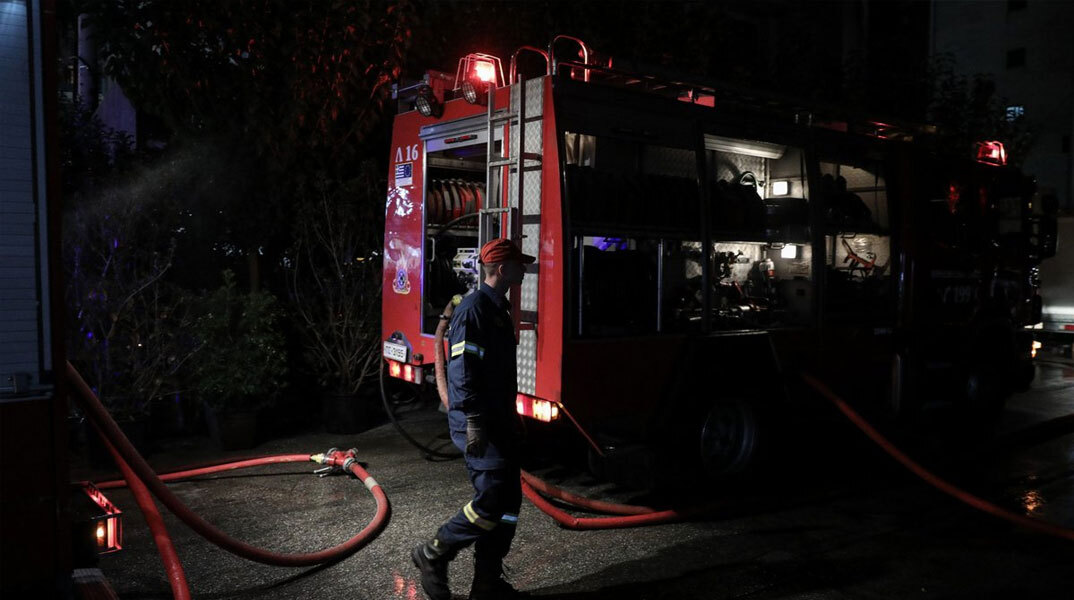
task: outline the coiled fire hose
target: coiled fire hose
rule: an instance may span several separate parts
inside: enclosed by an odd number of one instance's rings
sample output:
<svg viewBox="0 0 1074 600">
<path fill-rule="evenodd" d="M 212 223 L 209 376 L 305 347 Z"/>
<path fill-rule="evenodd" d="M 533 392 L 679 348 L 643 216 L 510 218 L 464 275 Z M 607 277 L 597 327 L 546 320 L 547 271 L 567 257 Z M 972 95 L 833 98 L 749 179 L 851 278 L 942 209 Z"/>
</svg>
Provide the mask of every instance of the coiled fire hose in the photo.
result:
<svg viewBox="0 0 1074 600">
<path fill-rule="evenodd" d="M 349 556 L 369 543 L 381 533 L 390 519 L 390 504 L 383 489 L 358 462 L 355 450 L 341 451 L 332 449 L 325 453 L 312 455 L 301 454 L 269 456 L 178 471 L 159 477 L 136 450 L 74 367 L 68 362 L 65 367 L 68 378 L 77 390 L 75 397 L 112 454 L 132 491 L 150 526 L 176 598 L 190 598 L 183 571 L 159 514 L 148 492 L 152 492 L 176 516 L 200 535 L 216 545 L 243 558 L 274 566 L 301 567 L 333 562 Z M 289 554 L 268 551 L 233 538 L 192 511 L 166 486 L 165 482 L 201 475 L 255 466 L 288 462 L 313 462 L 325 465 L 331 471 L 349 473 L 363 482 L 376 501 L 376 512 L 372 520 L 358 533 L 341 544 L 317 552 Z M 103 488 L 121 487 L 123 483 L 112 481 L 100 484 Z"/>
</svg>

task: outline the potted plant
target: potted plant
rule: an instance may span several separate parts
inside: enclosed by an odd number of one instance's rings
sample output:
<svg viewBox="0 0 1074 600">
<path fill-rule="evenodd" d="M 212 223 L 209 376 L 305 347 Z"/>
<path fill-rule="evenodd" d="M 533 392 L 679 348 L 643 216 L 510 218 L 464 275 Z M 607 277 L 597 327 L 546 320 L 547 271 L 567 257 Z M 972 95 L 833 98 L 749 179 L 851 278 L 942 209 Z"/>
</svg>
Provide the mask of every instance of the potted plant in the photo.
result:
<svg viewBox="0 0 1074 600">
<path fill-rule="evenodd" d="M 275 297 L 266 291 L 244 293 L 236 289 L 233 272 L 224 270 L 222 285 L 202 299 L 199 317 L 194 322 L 193 333 L 201 347 L 194 363 L 192 387 L 203 403 L 211 436 L 224 449 L 250 448 L 257 444 L 257 412 L 272 402 L 284 384 L 287 367 L 284 338 L 278 327 L 282 312 Z"/>
<path fill-rule="evenodd" d="M 318 186 L 318 197 L 301 208 L 296 223 L 288 277 L 291 299 L 308 364 L 313 368 L 322 390 L 322 416 L 326 429 L 332 433 L 353 433 L 369 426 L 373 388 L 366 385 L 380 368 L 379 319 L 381 280 L 380 260 L 375 259 L 380 243 L 380 233 L 375 208 L 380 204 L 373 196 L 374 190 L 382 188 L 375 176 L 375 166 L 365 163 L 356 178 L 344 186 L 322 181 Z"/>
</svg>

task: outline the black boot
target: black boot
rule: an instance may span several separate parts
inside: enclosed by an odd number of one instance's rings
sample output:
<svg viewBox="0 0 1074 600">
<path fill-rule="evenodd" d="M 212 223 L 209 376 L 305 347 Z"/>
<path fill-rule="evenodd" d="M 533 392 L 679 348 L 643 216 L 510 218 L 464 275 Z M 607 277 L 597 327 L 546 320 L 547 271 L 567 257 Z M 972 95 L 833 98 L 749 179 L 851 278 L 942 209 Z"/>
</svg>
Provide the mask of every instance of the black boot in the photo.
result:
<svg viewBox="0 0 1074 600">
<path fill-rule="evenodd" d="M 429 600 L 451 600 L 452 595 L 449 589 L 447 568 L 451 558 L 437 538 L 429 542 L 417 545 L 412 551 L 412 560 L 421 573 L 420 581 L 423 589 Z"/>
<path fill-rule="evenodd" d="M 475 571 L 475 575 L 468 600 L 509 600 L 527 598 L 531 597 L 528 593 L 515 590 L 511 584 L 503 578 L 502 572 L 493 571 L 489 572 Z"/>
</svg>

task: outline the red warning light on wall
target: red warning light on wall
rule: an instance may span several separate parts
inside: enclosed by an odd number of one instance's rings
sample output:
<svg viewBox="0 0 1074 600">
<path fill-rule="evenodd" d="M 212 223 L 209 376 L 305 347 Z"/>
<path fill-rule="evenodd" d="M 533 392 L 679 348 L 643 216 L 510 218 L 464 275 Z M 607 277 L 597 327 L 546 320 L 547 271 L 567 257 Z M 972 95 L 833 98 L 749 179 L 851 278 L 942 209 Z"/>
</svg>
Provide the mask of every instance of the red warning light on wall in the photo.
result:
<svg viewBox="0 0 1074 600">
<path fill-rule="evenodd" d="M 119 551 L 122 547 L 122 524 L 121 517 L 122 513 L 97 487 L 88 482 L 81 482 L 81 488 L 85 494 L 96 508 L 97 513 L 92 517 L 91 530 L 94 538 L 93 544 L 98 554 L 105 554 Z"/>
<path fill-rule="evenodd" d="M 996 141 L 984 141 L 977 144 L 976 160 L 982 163 L 997 166 L 1002 166 L 1006 165 L 1007 157 L 1003 143 Z"/>
</svg>

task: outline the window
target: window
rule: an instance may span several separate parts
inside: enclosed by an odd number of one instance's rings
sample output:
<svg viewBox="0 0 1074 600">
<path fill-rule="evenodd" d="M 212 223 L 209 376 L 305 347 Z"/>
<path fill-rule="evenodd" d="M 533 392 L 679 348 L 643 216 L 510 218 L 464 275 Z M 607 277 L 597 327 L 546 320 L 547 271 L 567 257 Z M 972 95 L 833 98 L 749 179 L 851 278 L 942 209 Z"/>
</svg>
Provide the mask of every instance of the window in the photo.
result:
<svg viewBox="0 0 1074 600">
<path fill-rule="evenodd" d="M 1010 50 L 1007 53 L 1007 63 L 1006 65 L 1008 69 L 1025 66 L 1026 62 L 1026 49 L 1023 47 Z"/>
<path fill-rule="evenodd" d="M 1024 116 L 1025 109 L 1023 105 L 1014 105 L 1006 107 L 1006 117 L 1007 121 L 1012 122 Z"/>
<path fill-rule="evenodd" d="M 466 295 L 478 287 L 481 277 L 476 258 L 479 249 L 476 217 L 480 209 L 488 206 L 487 197 L 497 198 L 496 184 L 490 196 L 485 188 L 487 143 L 474 134 L 470 140 L 463 136 L 448 139 L 466 139 L 462 146 L 448 145 L 447 140 L 435 139 L 427 141 L 425 178 L 422 188 L 424 195 L 425 249 L 413 248 L 397 237 L 389 240 L 390 260 L 394 262 L 396 293 L 410 293 L 410 280 L 416 277 L 415 270 L 424 269 L 424 276 L 420 290 L 423 298 L 422 333 L 433 334 L 438 326 L 441 309 L 457 294 Z M 396 176 L 420 178 L 422 174 L 398 170 Z M 499 152 L 499 141 L 494 143 L 494 152 Z"/>
<path fill-rule="evenodd" d="M 809 323 L 813 313 L 813 282 L 808 179 L 802 149 L 773 142 L 706 134 L 704 138 L 710 193 L 710 222 L 713 242 L 710 267 L 711 297 L 710 327 L 715 331 L 802 326 Z"/>
<path fill-rule="evenodd" d="M 658 278 L 660 269 L 661 241 L 653 238 L 634 238 L 603 236 L 576 236 L 574 252 L 578 254 L 575 262 L 579 279 L 574 317 L 577 335 L 588 337 L 630 336 L 655 333 L 659 330 Z"/>
<path fill-rule="evenodd" d="M 625 229 L 679 233 L 699 231 L 698 219 L 700 211 L 697 177 L 696 153 L 691 150 L 649 144 L 607 136 L 597 136 L 565 132 L 567 194 L 573 225 L 597 235 L 614 235 L 616 230 Z"/>
<path fill-rule="evenodd" d="M 868 162 L 856 164 L 821 162 L 820 169 L 822 176 L 818 193 L 824 203 L 825 225 L 825 261 L 828 292 L 825 296 L 825 313 L 829 319 L 854 320 L 884 313 L 890 298 L 892 258 L 889 209 L 887 199 L 887 188 L 881 164 Z"/>
<path fill-rule="evenodd" d="M 695 151 L 612 136 L 564 132 L 563 137 L 565 152 L 566 197 L 573 236 L 572 331 L 581 338 L 641 335 L 682 330 L 690 326 L 700 278 L 700 243 L 681 241 L 700 239 L 700 197 L 697 178 L 697 156 Z"/>
</svg>

